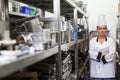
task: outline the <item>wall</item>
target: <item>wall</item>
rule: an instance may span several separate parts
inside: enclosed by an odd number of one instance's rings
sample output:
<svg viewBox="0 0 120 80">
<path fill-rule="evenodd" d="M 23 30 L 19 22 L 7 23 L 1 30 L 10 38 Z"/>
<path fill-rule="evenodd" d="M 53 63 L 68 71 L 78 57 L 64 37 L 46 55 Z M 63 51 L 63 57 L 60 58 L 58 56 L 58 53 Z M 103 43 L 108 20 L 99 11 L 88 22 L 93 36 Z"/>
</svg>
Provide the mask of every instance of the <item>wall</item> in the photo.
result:
<svg viewBox="0 0 120 80">
<path fill-rule="evenodd" d="M 110 29 L 110 34 L 115 37 L 116 35 L 116 27 L 117 21 L 118 7 L 118 0 L 83 0 L 81 1 L 85 1 L 83 2 L 87 4 L 87 14 L 89 17 L 89 24 L 90 30 L 96 30 L 97 20 L 99 14 L 105 14 L 106 15 L 106 19 L 108 27 L 109 31 Z"/>
</svg>

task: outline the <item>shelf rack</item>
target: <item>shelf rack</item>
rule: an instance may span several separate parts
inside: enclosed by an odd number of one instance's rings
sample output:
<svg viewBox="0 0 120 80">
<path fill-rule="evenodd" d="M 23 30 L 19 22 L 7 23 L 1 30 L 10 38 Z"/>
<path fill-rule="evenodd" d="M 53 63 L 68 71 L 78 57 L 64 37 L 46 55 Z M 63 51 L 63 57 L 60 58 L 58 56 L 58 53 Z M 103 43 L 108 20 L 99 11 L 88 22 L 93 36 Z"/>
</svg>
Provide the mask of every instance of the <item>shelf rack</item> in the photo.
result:
<svg viewBox="0 0 120 80">
<path fill-rule="evenodd" d="M 31 17 L 28 15 L 16 12 L 9 12 L 10 15 L 18 16 L 23 17 Z"/>
<path fill-rule="evenodd" d="M 78 47 L 78 43 L 81 43 L 87 39 L 81 39 L 74 41 L 69 42 L 65 44 L 61 44 L 61 39 L 60 35 L 61 37 L 60 24 L 60 15 L 66 15 L 66 13 L 72 13 L 74 17 L 74 26 L 78 25 L 77 24 L 77 18 L 82 18 L 84 14 L 84 12 L 78 7 L 77 6 L 75 3 L 70 0 L 17 0 L 17 1 L 28 4 L 41 9 L 43 10 L 43 12 L 44 14 L 44 11 L 48 11 L 54 13 L 54 16 L 56 20 L 56 26 L 58 26 L 58 30 L 59 29 L 57 33 L 58 33 L 58 39 L 59 37 L 58 45 L 54 47 L 44 51 L 39 51 L 32 54 L 27 55 L 19 58 L 17 59 L 16 60 L 4 65 L 0 65 L 0 78 L 2 78 L 12 73 L 16 72 L 16 71 L 31 65 L 35 63 L 51 56 L 55 54 L 57 55 L 56 57 L 57 71 L 56 69 L 57 73 L 57 76 L 56 74 L 57 80 L 61 80 L 62 79 L 61 77 L 62 73 L 61 68 L 62 70 L 61 64 L 62 66 L 61 55 L 61 50 L 65 50 L 64 49 L 72 46 L 75 45 L 75 76 L 78 76 L 79 75 L 78 70 L 78 49 L 77 51 Z M 13 15 L 25 17 L 30 17 L 27 15 L 21 14 L 13 12 L 9 12 L 11 16 L 12 15 Z M 78 79 L 77 77 L 76 80 Z"/>
<path fill-rule="evenodd" d="M 16 71 L 29 66 L 44 59 L 49 57 L 57 53 L 58 53 L 58 46 L 56 46 L 47 50 L 42 51 L 38 51 L 34 53 L 26 55 L 22 57 L 18 58 L 15 60 L 9 63 L 2 65 L 0 65 L 0 78 L 4 77 L 12 73 L 16 72 Z M 62 49 L 60 50 L 63 50 L 68 47 L 75 45 L 75 41 L 72 41 L 72 42 L 65 44 L 61 45 Z M 86 39 L 79 39 L 79 41 L 80 43 L 84 41 Z"/>
<path fill-rule="evenodd" d="M 28 4 L 28 5 L 32 5 L 32 6 L 42 9 L 43 11 L 49 11 L 49 12 L 52 12 L 53 14 L 54 10 L 53 9 L 54 8 L 54 5 L 53 4 L 54 2 L 53 2 L 54 0 L 16 0 L 20 2 Z M 65 15 L 66 13 L 73 13 L 74 8 L 76 8 L 79 13 L 78 17 L 83 17 L 83 15 L 86 14 L 73 2 L 71 0 L 60 0 L 60 13 L 61 15 Z M 20 16 L 22 16 L 21 13 Z M 18 16 L 19 16 L 19 13 Z M 13 13 L 14 13 L 14 12 Z M 14 15 L 14 14 L 13 14 Z M 24 15 L 23 16 L 24 16 Z"/>
<path fill-rule="evenodd" d="M 68 45 L 66 46 L 70 47 L 76 44 L 76 41 L 72 41 L 66 44 Z M 83 42 L 85 39 L 79 39 L 78 42 L 79 43 Z"/>
</svg>

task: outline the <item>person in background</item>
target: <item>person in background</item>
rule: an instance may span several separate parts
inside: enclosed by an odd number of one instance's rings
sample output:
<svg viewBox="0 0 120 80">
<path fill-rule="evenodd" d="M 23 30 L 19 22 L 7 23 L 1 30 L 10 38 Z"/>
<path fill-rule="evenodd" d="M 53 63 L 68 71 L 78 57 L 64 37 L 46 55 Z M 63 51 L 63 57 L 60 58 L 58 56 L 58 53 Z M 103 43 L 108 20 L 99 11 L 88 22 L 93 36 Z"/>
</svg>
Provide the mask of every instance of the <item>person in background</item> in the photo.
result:
<svg viewBox="0 0 120 80">
<path fill-rule="evenodd" d="M 98 21 L 97 28 L 98 36 L 93 38 L 89 41 L 89 47 L 90 63 L 90 76 L 92 79 L 93 80 L 114 80 L 115 76 L 115 53 L 116 49 L 115 40 L 107 36 L 106 35 L 107 27 L 105 17 L 105 15 L 101 15 L 98 17 Z"/>
</svg>

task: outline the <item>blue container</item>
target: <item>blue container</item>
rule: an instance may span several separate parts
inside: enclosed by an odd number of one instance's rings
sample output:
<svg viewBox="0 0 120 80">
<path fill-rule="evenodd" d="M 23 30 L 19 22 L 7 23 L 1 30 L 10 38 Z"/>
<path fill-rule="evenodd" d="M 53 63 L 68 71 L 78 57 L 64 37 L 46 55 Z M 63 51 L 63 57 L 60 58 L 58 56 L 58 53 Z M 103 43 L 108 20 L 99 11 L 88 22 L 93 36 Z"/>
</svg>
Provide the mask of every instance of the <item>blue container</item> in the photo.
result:
<svg viewBox="0 0 120 80">
<path fill-rule="evenodd" d="M 21 13 L 25 14 L 30 15 L 30 8 L 26 6 L 21 6 Z"/>
<path fill-rule="evenodd" d="M 74 28 L 72 34 L 72 41 L 77 40 L 77 37 L 78 29 Z"/>
</svg>

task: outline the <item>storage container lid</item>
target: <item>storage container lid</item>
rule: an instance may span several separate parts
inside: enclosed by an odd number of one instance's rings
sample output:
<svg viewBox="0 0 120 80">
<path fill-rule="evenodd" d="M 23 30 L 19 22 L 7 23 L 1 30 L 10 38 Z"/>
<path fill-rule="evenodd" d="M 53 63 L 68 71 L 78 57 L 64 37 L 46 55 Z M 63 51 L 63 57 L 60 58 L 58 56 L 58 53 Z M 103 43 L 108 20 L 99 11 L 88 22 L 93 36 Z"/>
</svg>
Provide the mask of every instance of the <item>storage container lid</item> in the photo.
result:
<svg viewBox="0 0 120 80">
<path fill-rule="evenodd" d="M 43 22 L 54 22 L 55 20 L 55 18 L 45 18 L 44 17 Z"/>
</svg>

